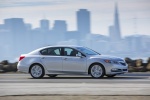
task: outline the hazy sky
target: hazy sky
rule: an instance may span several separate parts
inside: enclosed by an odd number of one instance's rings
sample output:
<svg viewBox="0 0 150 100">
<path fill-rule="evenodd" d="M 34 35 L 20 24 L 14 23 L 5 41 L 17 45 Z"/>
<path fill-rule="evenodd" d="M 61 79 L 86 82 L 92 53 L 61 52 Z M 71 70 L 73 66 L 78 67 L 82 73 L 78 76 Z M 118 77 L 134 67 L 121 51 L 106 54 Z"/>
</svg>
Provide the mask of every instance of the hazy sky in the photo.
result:
<svg viewBox="0 0 150 100">
<path fill-rule="evenodd" d="M 33 24 L 33 28 L 38 27 L 39 27 L 39 20 L 45 18 L 51 21 L 50 22 L 51 29 L 55 20 L 66 20 L 68 25 L 68 29 L 69 31 L 74 30 L 76 30 L 76 12 L 77 10 L 82 8 L 87 9 L 91 12 L 91 29 L 92 33 L 96 33 L 101 34 L 108 35 L 108 27 L 113 24 L 114 18 L 114 5 L 116 1 L 118 2 L 119 13 L 121 30 L 123 36 L 127 35 L 140 34 L 150 35 L 150 0 L 4 0 L 0 0 L 0 23 L 1 25 L 3 23 L 3 19 L 15 17 L 24 18 L 25 23 L 29 23 Z"/>
</svg>

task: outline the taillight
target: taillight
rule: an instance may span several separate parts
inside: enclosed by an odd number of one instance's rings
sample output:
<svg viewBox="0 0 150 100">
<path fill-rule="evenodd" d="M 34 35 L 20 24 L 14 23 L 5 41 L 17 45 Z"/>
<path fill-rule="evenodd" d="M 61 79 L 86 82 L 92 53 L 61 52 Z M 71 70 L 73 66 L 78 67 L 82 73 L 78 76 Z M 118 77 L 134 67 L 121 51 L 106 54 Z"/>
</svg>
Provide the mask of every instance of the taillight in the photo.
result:
<svg viewBox="0 0 150 100">
<path fill-rule="evenodd" d="M 20 56 L 19 61 L 20 61 L 24 58 L 26 57 L 24 56 Z"/>
</svg>

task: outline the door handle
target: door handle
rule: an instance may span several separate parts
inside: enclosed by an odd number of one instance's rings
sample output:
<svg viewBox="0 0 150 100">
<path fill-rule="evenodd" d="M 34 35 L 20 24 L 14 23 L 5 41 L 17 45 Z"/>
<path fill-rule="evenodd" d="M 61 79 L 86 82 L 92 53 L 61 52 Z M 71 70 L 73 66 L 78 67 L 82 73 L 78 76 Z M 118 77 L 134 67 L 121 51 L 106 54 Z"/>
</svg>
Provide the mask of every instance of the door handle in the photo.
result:
<svg viewBox="0 0 150 100">
<path fill-rule="evenodd" d="M 40 58 L 42 59 L 46 58 L 44 57 Z"/>
</svg>

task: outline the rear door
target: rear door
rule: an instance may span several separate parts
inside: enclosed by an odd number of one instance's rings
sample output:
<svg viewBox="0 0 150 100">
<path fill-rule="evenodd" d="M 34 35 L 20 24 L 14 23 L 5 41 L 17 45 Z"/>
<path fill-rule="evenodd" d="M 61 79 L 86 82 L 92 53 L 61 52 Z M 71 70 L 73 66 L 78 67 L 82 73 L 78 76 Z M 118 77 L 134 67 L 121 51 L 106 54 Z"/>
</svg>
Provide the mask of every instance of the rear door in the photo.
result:
<svg viewBox="0 0 150 100">
<path fill-rule="evenodd" d="M 62 63 L 61 49 L 60 47 L 53 47 L 49 48 L 46 49 L 42 50 L 41 51 L 41 55 L 42 53 L 41 60 L 42 62 L 46 67 L 48 71 L 59 72 L 63 71 L 62 70 L 62 65 L 63 61 Z"/>
</svg>

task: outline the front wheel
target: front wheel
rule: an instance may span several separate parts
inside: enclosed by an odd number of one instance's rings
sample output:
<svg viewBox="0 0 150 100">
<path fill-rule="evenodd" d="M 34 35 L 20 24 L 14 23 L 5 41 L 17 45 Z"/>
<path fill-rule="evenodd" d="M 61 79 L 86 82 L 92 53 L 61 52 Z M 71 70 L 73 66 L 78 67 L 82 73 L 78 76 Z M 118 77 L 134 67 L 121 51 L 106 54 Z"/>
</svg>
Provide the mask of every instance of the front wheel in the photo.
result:
<svg viewBox="0 0 150 100">
<path fill-rule="evenodd" d="M 93 78 L 102 78 L 104 76 L 105 72 L 104 67 L 102 65 L 98 64 L 94 64 L 92 65 L 91 65 L 90 69 L 90 73 Z"/>
<path fill-rule="evenodd" d="M 35 65 L 32 65 L 30 69 L 30 73 L 33 78 L 38 79 L 43 77 L 45 73 L 44 74 L 44 69 L 41 65 L 37 64 L 33 64 Z"/>
</svg>

